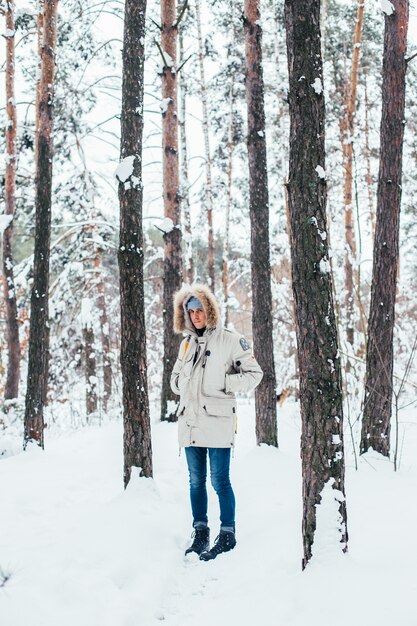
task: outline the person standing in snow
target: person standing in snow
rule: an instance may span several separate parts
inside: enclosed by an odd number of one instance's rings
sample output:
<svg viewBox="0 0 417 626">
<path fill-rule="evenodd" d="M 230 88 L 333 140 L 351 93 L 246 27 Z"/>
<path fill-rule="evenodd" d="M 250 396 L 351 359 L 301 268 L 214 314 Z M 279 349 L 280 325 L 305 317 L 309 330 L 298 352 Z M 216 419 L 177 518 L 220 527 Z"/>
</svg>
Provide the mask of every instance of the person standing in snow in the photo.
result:
<svg viewBox="0 0 417 626">
<path fill-rule="evenodd" d="M 245 338 L 221 326 L 221 322 L 218 305 L 214 295 L 207 286 L 199 284 L 182 287 L 174 296 L 174 332 L 186 335 L 181 344 L 178 357 L 171 375 L 171 388 L 180 398 L 177 412 L 179 446 L 185 448 L 190 480 L 190 496 L 193 519 L 194 541 L 184 554 L 195 552 L 204 562 L 215 558 L 221 553 L 235 548 L 235 499 L 229 476 L 231 450 L 234 446 L 236 427 L 236 393 L 252 390 L 261 382 L 263 374 Z M 220 531 L 211 550 L 209 542 L 210 535 L 207 512 L 208 502 L 206 486 L 207 468 L 207 456 L 209 457 L 211 483 L 218 496 L 220 509 Z"/>
</svg>

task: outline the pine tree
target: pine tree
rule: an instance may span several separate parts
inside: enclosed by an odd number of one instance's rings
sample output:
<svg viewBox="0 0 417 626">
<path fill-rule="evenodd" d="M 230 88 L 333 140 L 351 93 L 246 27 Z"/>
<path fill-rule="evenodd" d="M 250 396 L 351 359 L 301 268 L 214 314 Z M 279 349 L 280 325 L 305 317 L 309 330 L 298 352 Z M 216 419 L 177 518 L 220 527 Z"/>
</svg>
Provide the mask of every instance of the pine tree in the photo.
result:
<svg viewBox="0 0 417 626">
<path fill-rule="evenodd" d="M 121 124 L 121 164 L 118 169 L 120 212 L 120 237 L 118 257 L 120 274 L 121 340 L 121 361 L 123 385 L 124 445 L 124 486 L 129 483 L 132 467 L 140 468 L 141 476 L 152 477 L 152 457 L 147 376 L 146 335 L 144 309 L 143 261 L 144 249 L 142 222 L 143 191 L 142 178 L 143 93 L 144 89 L 144 47 L 146 0 L 126 0 L 125 7 L 123 54 L 123 78 Z"/>
<path fill-rule="evenodd" d="M 399 248 L 399 223 L 402 183 L 402 162 L 404 127 L 406 59 L 406 50 L 409 10 L 409 0 L 392 0 L 392 12 L 385 14 L 381 130 L 380 163 L 378 181 L 376 218 L 370 310 L 369 315 L 364 406 L 360 450 L 362 454 L 371 448 L 389 457 L 390 447 L 390 427 L 393 385 L 393 339 Z"/>
<path fill-rule="evenodd" d="M 271 279 L 269 233 L 269 207 L 265 128 L 264 93 L 262 61 L 262 30 L 260 24 L 260 0 L 245 0 L 245 12 L 244 16 L 246 55 L 246 85 L 248 120 L 248 152 L 251 230 L 252 312 L 254 347 L 254 353 L 264 373 L 263 378 L 255 393 L 257 442 L 277 446 L 276 385 L 273 348 Z"/>
<path fill-rule="evenodd" d="M 288 193 L 291 228 L 292 283 L 294 295 L 300 383 L 300 403 L 302 424 L 301 447 L 303 491 L 303 521 L 302 525 L 304 553 L 303 568 L 310 561 L 316 528 L 316 507 L 321 502 L 324 488 L 331 487 L 338 515 L 334 525 L 339 527 L 341 548 L 347 549 L 346 508 L 344 484 L 343 418 L 341 373 L 336 324 L 334 314 L 327 234 L 326 211 L 325 150 L 325 116 L 320 31 L 320 0 L 285 0 L 285 11 L 289 76 L 290 138 L 290 155 Z"/>
<path fill-rule="evenodd" d="M 49 269 L 51 224 L 52 172 L 53 154 L 54 90 L 56 44 L 57 36 L 57 18 L 58 0 L 44 0 L 43 35 L 41 50 L 41 76 L 39 88 L 39 125 L 36 141 L 37 148 L 36 177 L 36 195 L 35 199 L 36 219 L 34 259 L 30 315 L 30 336 L 27 386 L 25 412 L 24 446 L 32 439 L 43 447 L 44 443 L 44 426 L 43 411 L 46 400 L 48 368 L 49 330 L 48 323 Z"/>
</svg>

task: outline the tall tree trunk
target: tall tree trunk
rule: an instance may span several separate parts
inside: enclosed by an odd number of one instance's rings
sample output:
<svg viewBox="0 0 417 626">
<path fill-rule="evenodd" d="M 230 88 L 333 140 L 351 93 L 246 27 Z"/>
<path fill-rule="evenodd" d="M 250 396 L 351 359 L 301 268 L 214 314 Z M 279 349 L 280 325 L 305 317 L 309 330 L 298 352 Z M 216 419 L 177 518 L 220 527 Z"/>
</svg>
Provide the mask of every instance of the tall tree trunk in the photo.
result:
<svg viewBox="0 0 417 626">
<path fill-rule="evenodd" d="M 165 217 L 172 220 L 173 228 L 164 234 L 164 285 L 163 304 L 164 350 L 161 401 L 161 420 L 176 421 L 177 398 L 170 388 L 170 376 L 179 350 L 179 339 L 173 332 L 173 294 L 181 287 L 182 275 L 182 265 L 180 215 L 178 144 L 177 93 L 176 52 L 176 42 L 178 27 L 176 13 L 176 0 L 162 0 L 161 6 L 162 30 L 162 59 L 163 63 L 162 82 L 163 109 L 162 118 L 163 166 L 163 192 Z"/>
<path fill-rule="evenodd" d="M 94 256 L 94 267 L 96 272 L 97 306 L 99 313 L 99 318 L 101 338 L 102 354 L 103 380 L 103 410 L 106 412 L 108 408 L 108 403 L 112 394 L 112 368 L 110 356 L 110 341 L 109 326 L 106 303 L 105 288 L 102 271 L 101 254 L 101 250 L 95 245 Z"/>
<path fill-rule="evenodd" d="M 121 165 L 118 170 L 120 213 L 120 238 L 118 256 L 120 280 L 121 326 L 121 352 L 120 357 L 123 387 L 124 453 L 124 486 L 129 483 L 132 467 L 140 468 L 140 476 L 151 477 L 153 472 L 147 375 L 146 336 L 144 302 L 143 261 L 144 247 L 142 221 L 143 193 L 142 176 L 143 98 L 144 87 L 145 31 L 146 0 L 126 0 L 124 24 L 122 104 L 121 119 Z"/>
<path fill-rule="evenodd" d="M 341 123 L 342 157 L 342 168 L 344 179 L 345 236 L 346 243 L 345 258 L 345 281 L 346 333 L 348 344 L 354 345 L 354 305 L 355 301 L 354 286 L 354 263 L 356 266 L 356 246 L 354 230 L 353 207 L 353 148 L 357 85 L 359 68 L 359 60 L 362 38 L 364 7 L 364 0 L 358 0 L 358 7 L 353 41 L 352 64 L 344 95 L 344 113 Z"/>
<path fill-rule="evenodd" d="M 181 202 L 182 220 L 184 228 L 184 235 L 183 239 L 184 245 L 184 269 L 187 282 L 190 284 L 194 281 L 194 270 L 192 232 L 189 195 L 188 161 L 187 148 L 186 117 L 187 84 L 183 74 L 180 74 L 180 119 L 179 123 L 180 135 L 180 143 L 181 149 L 180 153 L 181 159 Z M 184 48 L 183 45 L 183 31 L 181 27 L 179 30 L 179 46 L 180 60 L 183 61 Z"/>
<path fill-rule="evenodd" d="M 42 61 L 42 51 L 44 31 L 44 16 L 45 0 L 37 0 L 37 39 L 38 61 L 38 68 L 35 90 L 36 88 L 35 127 L 35 137 L 37 136 L 39 131 L 40 117 L 39 113 L 40 111 L 41 83 Z M 37 175 L 38 159 L 38 143 L 35 139 L 35 148 L 34 152 L 35 160 L 35 176 Z"/>
<path fill-rule="evenodd" d="M 325 112 L 322 85 L 323 78 L 320 39 L 320 0 L 285 0 L 285 9 L 289 79 L 290 137 L 290 154 L 288 192 L 291 226 L 292 280 L 296 313 L 296 328 L 300 376 L 300 398 L 302 425 L 301 445 L 303 492 L 303 520 L 302 524 L 304 555 L 303 568 L 311 558 L 316 526 L 316 510 L 325 489 L 332 488 L 334 496 L 334 528 L 338 528 L 341 548 L 347 550 L 346 507 L 344 492 L 343 420 L 341 371 L 334 311 L 327 239 L 326 206 L 327 192 L 325 178 Z"/>
<path fill-rule="evenodd" d="M 230 234 L 230 218 L 232 206 L 233 180 L 233 163 L 235 136 L 236 113 L 235 108 L 236 96 L 235 92 L 236 74 L 235 67 L 233 63 L 230 79 L 229 104 L 228 140 L 227 147 L 227 200 L 225 216 L 225 233 L 223 249 L 222 272 L 223 299 L 224 305 L 224 324 L 227 328 L 229 321 L 229 278 Z M 232 1 L 231 8 L 232 34 L 231 49 L 234 50 L 236 42 L 235 5 Z"/>
<path fill-rule="evenodd" d="M 55 64 L 57 29 L 57 16 L 58 0 L 44 0 L 43 39 L 41 57 L 41 73 L 39 103 L 39 128 L 36 137 L 36 152 L 37 156 L 35 206 L 36 215 L 33 284 L 31 298 L 30 331 L 28 373 L 24 425 L 24 446 L 32 439 L 43 447 L 44 443 L 44 426 L 43 411 L 46 400 L 48 373 L 48 357 L 49 341 L 48 318 L 49 263 L 50 253 L 51 215 L 53 144 L 53 120 Z"/>
<path fill-rule="evenodd" d="M 256 421 L 256 430 L 257 442 L 277 446 L 276 383 L 273 346 L 271 277 L 269 235 L 269 207 L 265 128 L 264 93 L 262 58 L 262 30 L 259 22 L 260 18 L 259 0 L 245 0 L 245 10 L 244 19 L 246 62 L 246 93 L 248 117 L 248 138 L 249 184 L 251 231 L 252 316 L 255 355 L 264 373 L 262 381 L 255 391 Z"/>
<path fill-rule="evenodd" d="M 380 160 L 377 194 L 376 227 L 374 246 L 370 311 L 369 315 L 364 407 L 360 449 L 361 454 L 372 448 L 385 456 L 389 456 L 390 446 L 390 429 L 393 383 L 393 338 L 399 246 L 399 220 L 401 200 L 403 137 L 404 131 L 406 48 L 409 13 L 409 0 L 392 0 L 394 11 L 385 17 L 383 70 Z"/>
<path fill-rule="evenodd" d="M 97 374 L 96 359 L 95 338 L 92 320 L 92 301 L 88 298 L 84 298 L 82 302 L 82 328 L 85 365 L 84 371 L 85 373 L 86 397 L 86 410 L 87 422 L 89 422 L 89 416 L 97 411 L 98 406 L 97 387 Z"/>
<path fill-rule="evenodd" d="M 207 208 L 208 240 L 208 275 L 210 288 L 214 293 L 215 287 L 214 250 L 213 221 L 213 197 L 210 148 L 209 137 L 209 126 L 206 83 L 204 68 L 204 59 L 205 53 L 201 25 L 201 13 L 200 0 L 195 0 L 197 29 L 199 50 L 200 88 L 202 104 L 203 122 L 203 129 L 205 152 L 206 174 L 206 179 L 205 200 L 204 204 Z"/>
<path fill-rule="evenodd" d="M 364 154 L 366 162 L 366 180 L 368 195 L 369 212 L 370 218 L 372 239 L 374 239 L 375 233 L 375 224 L 374 201 L 371 168 L 371 154 L 369 142 L 369 104 L 368 89 L 366 69 L 363 67 L 364 81 L 365 126 L 365 152 Z"/>
<path fill-rule="evenodd" d="M 20 373 L 20 351 L 18 318 L 16 296 L 14 281 L 13 248 L 13 218 L 15 210 L 16 149 L 17 118 L 14 89 L 15 77 L 15 38 L 14 15 L 14 0 L 8 0 L 5 7 L 6 29 L 5 37 L 6 41 L 6 114 L 7 118 L 6 131 L 5 205 L 5 215 L 10 216 L 11 220 L 3 234 L 3 281 L 6 315 L 8 356 L 6 385 L 4 396 L 6 400 L 18 397 Z"/>
</svg>

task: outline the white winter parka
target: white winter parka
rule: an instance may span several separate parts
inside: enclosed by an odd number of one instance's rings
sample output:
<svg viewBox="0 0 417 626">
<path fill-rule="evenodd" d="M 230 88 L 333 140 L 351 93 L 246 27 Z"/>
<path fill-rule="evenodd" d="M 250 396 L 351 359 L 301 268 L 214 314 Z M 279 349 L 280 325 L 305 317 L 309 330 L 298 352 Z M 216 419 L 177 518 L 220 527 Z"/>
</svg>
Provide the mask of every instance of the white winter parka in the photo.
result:
<svg viewBox="0 0 417 626">
<path fill-rule="evenodd" d="M 181 447 L 193 446 L 226 448 L 234 446 L 236 427 L 236 393 L 249 391 L 257 386 L 261 381 L 263 374 L 246 340 L 238 334 L 221 327 L 220 316 L 216 300 L 207 286 L 194 284 L 181 289 L 174 297 L 174 330 L 178 333 L 187 333 L 180 346 L 178 357 L 171 375 L 171 388 L 180 398 L 177 414 L 178 418 L 178 438 Z M 193 295 L 201 301 L 207 317 L 207 325 L 203 335 L 199 336 L 190 319 L 186 304 Z"/>
</svg>

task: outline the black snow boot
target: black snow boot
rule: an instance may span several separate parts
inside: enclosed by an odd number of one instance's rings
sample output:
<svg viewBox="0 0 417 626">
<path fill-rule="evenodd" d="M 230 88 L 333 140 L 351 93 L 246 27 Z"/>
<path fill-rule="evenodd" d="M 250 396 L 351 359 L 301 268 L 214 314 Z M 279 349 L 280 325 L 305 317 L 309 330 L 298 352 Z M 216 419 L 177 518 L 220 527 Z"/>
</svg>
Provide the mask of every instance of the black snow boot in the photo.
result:
<svg viewBox="0 0 417 626">
<path fill-rule="evenodd" d="M 193 542 L 191 546 L 185 551 L 185 555 L 194 552 L 199 555 L 205 550 L 208 550 L 209 546 L 210 531 L 207 526 L 197 526 L 194 531 L 193 536 Z"/>
<path fill-rule="evenodd" d="M 220 553 L 227 552 L 233 549 L 236 545 L 235 533 L 232 531 L 220 531 L 220 533 L 216 539 L 213 547 L 209 550 L 203 551 L 200 555 L 200 560 L 208 561 L 216 558 Z"/>
</svg>

